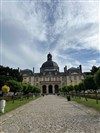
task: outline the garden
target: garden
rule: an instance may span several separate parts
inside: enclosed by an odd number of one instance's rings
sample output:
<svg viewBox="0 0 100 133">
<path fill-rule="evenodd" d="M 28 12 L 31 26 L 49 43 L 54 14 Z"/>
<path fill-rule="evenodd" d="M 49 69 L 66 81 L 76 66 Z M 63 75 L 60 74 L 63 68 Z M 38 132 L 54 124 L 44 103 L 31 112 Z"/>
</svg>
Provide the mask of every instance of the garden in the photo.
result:
<svg viewBox="0 0 100 133">
<path fill-rule="evenodd" d="M 38 98 L 40 94 L 40 89 L 32 85 L 28 84 L 22 82 L 22 77 L 19 72 L 18 70 L 12 69 L 8 67 L 6 67 L 0 66 L 0 113 L 1 111 L 0 115 L 1 115 L 14 109 L 29 102 L 29 101 L 34 100 Z"/>
<path fill-rule="evenodd" d="M 84 80 L 81 82 L 77 84 L 71 85 L 73 84 L 67 85 L 69 86 L 64 86 L 61 90 L 62 95 L 66 97 L 69 96 L 70 96 L 72 100 L 84 105 L 95 109 L 99 111 L 100 111 L 100 69 L 99 67 L 98 72 L 97 70 L 94 74 L 84 75 Z"/>
</svg>

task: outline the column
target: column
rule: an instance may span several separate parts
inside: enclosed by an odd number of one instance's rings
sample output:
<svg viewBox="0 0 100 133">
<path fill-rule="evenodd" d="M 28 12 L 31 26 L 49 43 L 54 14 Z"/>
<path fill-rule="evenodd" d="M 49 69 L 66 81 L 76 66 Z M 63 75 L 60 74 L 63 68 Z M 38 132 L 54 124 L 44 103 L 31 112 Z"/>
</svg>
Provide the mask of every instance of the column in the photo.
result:
<svg viewBox="0 0 100 133">
<path fill-rule="evenodd" d="M 55 94 L 55 89 L 53 84 L 52 86 L 53 94 Z"/>
<path fill-rule="evenodd" d="M 49 93 L 48 88 L 49 90 L 48 85 L 46 85 L 46 90 L 48 95 Z"/>
</svg>

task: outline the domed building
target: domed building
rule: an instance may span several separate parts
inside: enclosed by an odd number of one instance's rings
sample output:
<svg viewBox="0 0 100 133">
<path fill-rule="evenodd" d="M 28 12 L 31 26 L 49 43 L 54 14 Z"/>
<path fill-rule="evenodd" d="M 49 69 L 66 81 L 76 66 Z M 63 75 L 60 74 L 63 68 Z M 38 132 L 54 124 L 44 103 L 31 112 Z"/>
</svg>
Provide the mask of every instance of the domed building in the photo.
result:
<svg viewBox="0 0 100 133">
<path fill-rule="evenodd" d="M 43 63 L 40 69 L 40 73 L 44 73 L 49 74 L 50 72 L 54 73 L 55 72 L 59 72 L 59 68 L 57 63 L 53 61 L 52 60 L 52 55 L 49 53 L 47 56 L 47 61 Z"/>
<path fill-rule="evenodd" d="M 67 66 L 64 67 L 64 72 L 59 72 L 59 67 L 57 63 L 52 60 L 52 55 L 49 53 L 47 56 L 47 61 L 42 64 L 40 69 L 40 73 L 34 73 L 34 69 L 33 67 L 33 71 L 28 69 L 22 70 L 19 72 L 21 73 L 23 77 L 23 81 L 24 83 L 28 83 L 33 85 L 41 89 L 41 93 L 46 94 L 54 94 L 59 93 L 59 90 L 63 87 L 67 85 L 73 84 L 71 85 L 77 84 L 83 80 L 84 78 L 82 72 L 82 67 L 80 64 L 79 67 L 75 68 L 76 67 L 69 68 L 67 71 Z"/>
</svg>

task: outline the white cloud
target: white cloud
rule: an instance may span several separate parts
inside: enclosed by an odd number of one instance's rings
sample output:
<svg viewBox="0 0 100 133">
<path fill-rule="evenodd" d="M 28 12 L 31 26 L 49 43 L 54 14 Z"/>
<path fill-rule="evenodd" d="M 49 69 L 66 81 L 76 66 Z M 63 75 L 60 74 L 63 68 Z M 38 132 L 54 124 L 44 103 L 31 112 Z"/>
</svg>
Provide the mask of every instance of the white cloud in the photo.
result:
<svg viewBox="0 0 100 133">
<path fill-rule="evenodd" d="M 98 2 L 65 2 L 67 1 L 59 2 L 51 2 L 51 0 L 50 0 L 43 2 L 44 1 L 40 2 L 33 1 L 21 2 L 4 2 L 3 5 L 2 15 L 3 15 L 3 41 L 3 51 L 6 51 L 6 54 L 3 54 L 3 61 L 4 65 L 9 65 L 16 66 L 20 65 L 21 68 L 27 67 L 31 68 L 35 66 L 37 71 L 39 68 L 44 61 L 46 61 L 46 57 L 49 51 L 53 55 L 53 59 L 57 62 L 61 69 L 62 72 L 65 65 L 68 65 L 68 67 L 74 66 L 76 67 L 82 63 L 76 58 L 72 58 L 71 53 L 69 55 L 66 51 L 69 49 L 78 50 L 86 49 L 87 50 L 96 50 L 97 52 L 100 50 L 99 45 L 99 38 L 98 40 L 99 32 L 99 6 Z M 87 70 L 85 64 L 87 63 L 88 67 L 91 67 L 92 64 L 97 64 L 95 57 L 93 57 L 93 60 L 89 61 L 91 60 L 86 59 L 83 66 L 84 70 Z M 8 47 L 9 44 L 9 49 Z"/>
<path fill-rule="evenodd" d="M 100 61 L 99 56 L 97 59 L 89 60 L 83 65 L 83 69 L 86 73 L 86 71 L 90 71 L 93 66 L 95 66 L 99 67 L 100 66 L 100 62 L 97 61 Z"/>
</svg>

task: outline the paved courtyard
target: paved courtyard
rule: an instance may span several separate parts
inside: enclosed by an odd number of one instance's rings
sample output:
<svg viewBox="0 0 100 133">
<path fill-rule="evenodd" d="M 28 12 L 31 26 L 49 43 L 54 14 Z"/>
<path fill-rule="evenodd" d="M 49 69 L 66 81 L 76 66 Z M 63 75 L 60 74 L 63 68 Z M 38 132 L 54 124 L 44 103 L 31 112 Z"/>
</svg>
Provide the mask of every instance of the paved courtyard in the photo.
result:
<svg viewBox="0 0 100 133">
<path fill-rule="evenodd" d="M 4 132 L 5 133 L 100 133 L 100 113 L 97 112 L 93 110 L 80 105 L 75 103 L 76 102 L 66 102 L 68 101 L 64 98 L 59 96 L 52 95 L 48 95 L 48 96 L 41 97 L 38 99 L 29 103 L 30 104 L 24 105 L 24 106 L 17 109 L 16 110 L 6 114 L 4 116 L 0 117 L 1 122 L 0 125 L 2 125 L 2 129 Z"/>
</svg>

